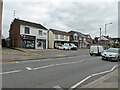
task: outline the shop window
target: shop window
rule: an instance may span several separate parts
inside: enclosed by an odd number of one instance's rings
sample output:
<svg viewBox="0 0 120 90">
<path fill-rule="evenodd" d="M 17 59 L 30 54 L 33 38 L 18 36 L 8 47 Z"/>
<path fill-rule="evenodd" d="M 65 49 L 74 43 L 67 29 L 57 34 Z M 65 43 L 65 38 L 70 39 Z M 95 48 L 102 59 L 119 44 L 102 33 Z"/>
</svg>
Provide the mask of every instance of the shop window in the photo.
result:
<svg viewBox="0 0 120 90">
<path fill-rule="evenodd" d="M 56 33 L 55 35 L 55 39 L 58 39 L 58 35 Z"/>
<path fill-rule="evenodd" d="M 25 34 L 30 34 L 30 28 L 29 27 L 25 27 Z"/>
<path fill-rule="evenodd" d="M 42 32 L 43 31 L 39 30 L 39 35 L 42 36 Z"/>
<path fill-rule="evenodd" d="M 64 35 L 61 35 L 61 39 L 64 39 Z"/>
</svg>

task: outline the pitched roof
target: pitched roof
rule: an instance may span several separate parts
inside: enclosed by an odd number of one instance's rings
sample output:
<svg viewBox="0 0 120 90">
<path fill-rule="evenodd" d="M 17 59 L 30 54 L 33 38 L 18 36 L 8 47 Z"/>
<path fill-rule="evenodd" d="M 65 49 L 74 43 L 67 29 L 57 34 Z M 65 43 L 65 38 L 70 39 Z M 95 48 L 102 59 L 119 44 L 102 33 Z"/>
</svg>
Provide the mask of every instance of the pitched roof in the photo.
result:
<svg viewBox="0 0 120 90">
<path fill-rule="evenodd" d="M 22 25 L 26 25 L 38 28 L 46 30 L 49 30 L 43 26 L 43 25 L 31 22 L 23 20 L 17 19 L 15 17 L 14 21 L 16 21 L 20 24 Z"/>
<path fill-rule="evenodd" d="M 74 35 L 76 33 L 79 35 L 77 36 L 85 37 L 85 35 L 80 32 L 75 31 L 71 31 L 67 33 L 70 35 Z"/>
<path fill-rule="evenodd" d="M 52 29 L 48 29 L 50 30 L 55 34 L 67 35 L 68 37 L 68 33 L 64 31 Z"/>
</svg>

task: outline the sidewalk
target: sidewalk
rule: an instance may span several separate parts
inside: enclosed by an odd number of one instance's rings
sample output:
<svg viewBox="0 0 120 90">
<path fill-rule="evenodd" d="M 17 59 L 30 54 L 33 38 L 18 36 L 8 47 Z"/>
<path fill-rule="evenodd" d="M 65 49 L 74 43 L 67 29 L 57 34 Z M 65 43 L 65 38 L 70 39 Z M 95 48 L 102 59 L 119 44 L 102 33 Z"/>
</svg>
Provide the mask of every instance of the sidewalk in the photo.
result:
<svg viewBox="0 0 120 90">
<path fill-rule="evenodd" d="M 46 59 L 59 58 L 66 57 L 70 57 L 78 55 L 84 55 L 88 54 L 88 51 L 83 50 L 71 51 L 73 50 L 69 51 L 64 50 L 52 49 L 45 49 L 41 50 L 31 49 L 24 49 L 20 48 L 12 49 L 6 48 L 2 48 L 2 53 L 1 51 L 0 55 L 2 55 L 2 62 L 5 62 L 14 61 L 12 62 L 16 61 L 20 61 L 31 60 Z"/>
<path fill-rule="evenodd" d="M 83 88 L 118 88 L 118 69 L 104 76 L 99 79 L 92 82 L 82 87 Z"/>
</svg>

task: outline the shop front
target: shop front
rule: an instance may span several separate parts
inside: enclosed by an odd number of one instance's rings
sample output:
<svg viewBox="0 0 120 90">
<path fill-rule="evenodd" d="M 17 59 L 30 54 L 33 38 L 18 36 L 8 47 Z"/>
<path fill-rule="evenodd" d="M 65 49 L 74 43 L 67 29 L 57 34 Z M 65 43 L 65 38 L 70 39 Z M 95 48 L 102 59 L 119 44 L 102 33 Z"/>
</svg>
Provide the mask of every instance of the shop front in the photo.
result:
<svg viewBox="0 0 120 90">
<path fill-rule="evenodd" d="M 46 40 L 44 39 L 37 39 L 37 49 L 46 49 Z"/>
<path fill-rule="evenodd" d="M 35 41 L 36 37 L 35 36 L 25 35 L 21 35 L 21 48 L 34 49 L 35 49 Z"/>
</svg>

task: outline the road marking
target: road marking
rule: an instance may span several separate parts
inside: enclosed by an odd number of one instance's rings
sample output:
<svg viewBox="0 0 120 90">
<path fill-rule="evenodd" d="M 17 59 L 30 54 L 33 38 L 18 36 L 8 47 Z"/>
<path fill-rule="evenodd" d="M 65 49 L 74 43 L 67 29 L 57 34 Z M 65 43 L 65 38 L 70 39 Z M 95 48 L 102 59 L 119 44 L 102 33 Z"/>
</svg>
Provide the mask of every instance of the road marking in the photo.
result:
<svg viewBox="0 0 120 90">
<path fill-rule="evenodd" d="M 89 76 L 87 77 L 73 86 L 68 90 L 71 90 L 77 87 L 82 83 L 88 79 L 92 77 L 93 76 Z"/>
<path fill-rule="evenodd" d="M 32 68 L 28 67 L 25 68 L 28 70 L 32 70 Z"/>
<path fill-rule="evenodd" d="M 53 64 L 45 66 L 42 67 L 38 67 L 32 69 L 34 70 L 41 69 L 51 67 L 55 65 Z"/>
<path fill-rule="evenodd" d="M 73 62 L 65 63 L 53 64 L 45 66 L 33 68 L 29 67 L 26 67 L 26 69 L 30 71 L 30 70 L 34 70 L 46 68 L 54 66 L 62 65 L 69 64 L 79 63 L 84 61 L 86 60 L 82 60 L 80 61 Z"/>
<path fill-rule="evenodd" d="M 109 70 L 102 72 L 94 74 L 91 75 L 94 76 L 100 75 L 106 73 L 111 72 L 119 65 L 115 65 L 111 70 Z"/>
<path fill-rule="evenodd" d="M 4 74 L 16 73 L 22 71 L 20 70 L 14 70 L 16 71 L 12 71 L 0 73 L 1 74 L 3 75 Z"/>
<path fill-rule="evenodd" d="M 53 88 L 55 88 L 57 90 L 65 90 L 63 89 L 59 86 L 53 86 Z"/>
<path fill-rule="evenodd" d="M 83 60 L 79 61 L 66 63 L 54 64 L 57 65 L 61 65 L 68 64 L 79 63 L 84 61 L 86 60 Z"/>
<path fill-rule="evenodd" d="M 114 69 L 119 65 L 115 65 L 112 69 L 102 72 L 90 75 L 81 81 L 71 87 L 69 90 L 71 90 L 77 87 L 84 82 L 90 78 L 94 76 L 100 75 L 103 74 L 114 71 Z"/>
</svg>

